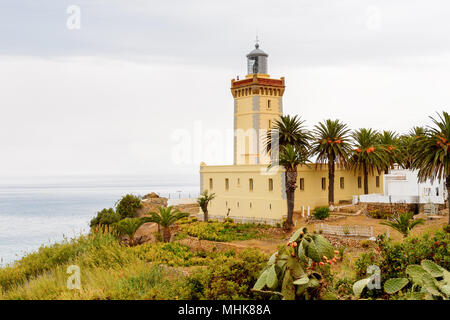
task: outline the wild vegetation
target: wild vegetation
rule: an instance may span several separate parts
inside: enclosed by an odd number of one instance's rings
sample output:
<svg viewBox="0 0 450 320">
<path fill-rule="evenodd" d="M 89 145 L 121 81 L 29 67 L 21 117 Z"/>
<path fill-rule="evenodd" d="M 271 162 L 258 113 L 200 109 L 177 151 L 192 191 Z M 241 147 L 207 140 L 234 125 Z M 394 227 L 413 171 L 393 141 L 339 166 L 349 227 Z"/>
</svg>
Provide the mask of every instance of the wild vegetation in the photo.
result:
<svg viewBox="0 0 450 320">
<path fill-rule="evenodd" d="M 328 163 L 328 201 L 330 205 L 334 205 L 334 174 L 336 165 L 353 171 L 362 173 L 364 194 L 369 194 L 368 177 L 375 173 L 388 172 L 396 164 L 402 168 L 418 170 L 419 181 L 434 180 L 444 180 L 449 195 L 450 191 L 450 114 L 444 111 L 436 118 L 430 116 L 433 126 L 412 128 L 409 133 L 401 135 L 393 131 L 379 131 L 368 128 L 361 128 L 351 132 L 346 124 L 337 119 L 328 119 L 316 125 L 311 132 L 307 129 L 303 120 L 297 116 L 282 116 L 274 124 L 273 128 L 268 131 L 266 142 L 266 150 L 271 153 L 273 140 L 278 138 L 280 164 L 286 171 L 285 177 L 287 208 L 287 217 L 284 227 L 289 231 L 293 226 L 293 214 L 298 166 L 307 165 L 311 157 L 317 165 Z"/>
<path fill-rule="evenodd" d="M 308 156 L 315 155 L 324 163 L 329 162 L 364 171 L 364 188 L 366 192 L 367 176 L 375 171 L 386 171 L 396 163 L 403 167 L 419 170 L 420 179 L 446 179 L 446 186 L 450 190 L 450 116 L 445 111 L 437 119 L 433 119 L 433 127 L 423 128 L 417 127 L 405 136 L 391 132 L 379 132 L 369 129 L 360 129 L 352 133 L 340 121 L 328 120 L 318 125 L 313 133 L 308 132 L 298 117 L 282 117 L 275 127 L 280 131 L 280 164 L 285 167 L 288 205 L 288 215 L 284 232 L 268 225 L 238 224 L 229 219 L 223 222 L 192 219 L 171 207 L 160 209 L 143 218 L 136 218 L 137 211 L 143 207 L 138 196 L 126 195 L 112 208 L 101 210 L 91 221 L 91 234 L 42 247 L 37 251 L 0 270 L 0 299 L 303 299 L 449 299 L 450 241 L 449 224 L 440 230 L 413 237 L 410 231 L 422 223 L 410 213 L 399 214 L 384 223 L 403 234 L 403 239 L 397 241 L 380 234 L 376 241 L 364 240 L 355 247 L 344 245 L 325 235 L 308 231 L 304 226 L 293 231 L 293 206 L 297 165 L 307 165 Z M 133 237 L 144 222 L 156 222 L 162 231 L 161 242 L 140 244 Z M 71 265 L 80 267 L 81 285 L 79 289 L 69 289 L 67 285 L 68 269 Z M 274 254 L 268 255 L 255 246 L 254 241 L 285 241 Z M 187 237 L 199 240 L 208 240 L 214 244 L 210 249 L 190 247 Z M 224 245 L 248 240 L 253 241 L 245 250 L 245 246 L 217 249 L 216 244 Z M 315 209 L 317 219 L 323 219 L 329 212 L 329 207 Z M 330 180 L 335 169 L 332 163 L 328 167 Z M 368 214 L 385 219 L 380 211 Z M 335 201 L 331 191 L 328 198 L 330 205 Z M 211 200 L 211 195 L 203 194 L 204 200 Z M 207 209 L 203 211 L 207 220 Z"/>
</svg>

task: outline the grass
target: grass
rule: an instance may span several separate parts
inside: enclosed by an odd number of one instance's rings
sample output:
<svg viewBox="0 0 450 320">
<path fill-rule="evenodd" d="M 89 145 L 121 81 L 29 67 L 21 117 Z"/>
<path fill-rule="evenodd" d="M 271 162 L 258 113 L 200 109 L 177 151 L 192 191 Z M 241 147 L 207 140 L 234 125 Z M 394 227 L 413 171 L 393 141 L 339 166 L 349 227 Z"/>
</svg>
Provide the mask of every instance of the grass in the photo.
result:
<svg viewBox="0 0 450 320">
<path fill-rule="evenodd" d="M 59 244 L 42 247 L 36 252 L 29 254 L 12 265 L 0 269 L 0 300 L 45 299 L 201 299 L 205 298 L 218 299 L 232 298 L 239 299 L 247 298 L 251 295 L 249 283 L 255 281 L 260 266 L 269 257 L 253 248 L 240 253 L 234 251 L 220 252 L 192 252 L 189 247 L 176 243 L 166 243 L 146 244 L 134 247 L 122 246 L 113 235 L 100 233 L 69 240 Z M 68 273 L 66 268 L 71 265 L 80 266 L 81 278 L 81 290 L 71 290 L 67 288 Z M 237 285 L 240 281 L 243 285 Z"/>
</svg>

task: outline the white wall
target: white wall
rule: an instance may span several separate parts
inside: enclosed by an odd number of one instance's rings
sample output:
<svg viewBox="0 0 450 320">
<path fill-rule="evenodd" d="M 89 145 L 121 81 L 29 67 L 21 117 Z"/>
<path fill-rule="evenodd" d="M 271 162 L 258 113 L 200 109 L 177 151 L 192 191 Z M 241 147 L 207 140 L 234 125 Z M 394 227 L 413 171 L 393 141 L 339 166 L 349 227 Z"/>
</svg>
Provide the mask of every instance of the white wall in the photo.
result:
<svg viewBox="0 0 450 320">
<path fill-rule="evenodd" d="M 433 183 L 429 180 L 425 182 L 421 183 L 418 182 L 417 171 L 397 169 L 398 170 L 392 170 L 390 174 L 384 174 L 384 197 L 377 202 L 405 202 L 426 203 L 430 202 L 443 204 L 445 202 L 444 193 L 444 182 L 443 178 L 440 182 L 436 179 Z M 366 199 L 365 199 L 360 201 L 366 202 Z"/>
</svg>

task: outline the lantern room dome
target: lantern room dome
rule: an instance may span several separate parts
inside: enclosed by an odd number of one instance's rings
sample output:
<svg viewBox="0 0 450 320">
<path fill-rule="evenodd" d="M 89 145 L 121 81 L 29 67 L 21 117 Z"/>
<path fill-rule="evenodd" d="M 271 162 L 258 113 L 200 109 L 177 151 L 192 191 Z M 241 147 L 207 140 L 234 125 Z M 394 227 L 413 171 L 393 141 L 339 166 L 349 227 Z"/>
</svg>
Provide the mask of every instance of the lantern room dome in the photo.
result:
<svg viewBox="0 0 450 320">
<path fill-rule="evenodd" d="M 259 49 L 259 45 L 257 42 L 255 45 L 255 49 L 250 52 L 246 57 L 247 57 L 247 65 L 248 75 L 257 74 L 267 74 L 267 64 L 268 54 L 263 51 L 264 50 Z"/>
<path fill-rule="evenodd" d="M 247 53 L 247 58 L 254 57 L 262 56 L 267 57 L 268 57 L 268 54 L 263 51 L 264 50 L 259 49 L 259 45 L 257 42 L 255 45 L 255 49 L 253 50 L 248 54 Z"/>
</svg>

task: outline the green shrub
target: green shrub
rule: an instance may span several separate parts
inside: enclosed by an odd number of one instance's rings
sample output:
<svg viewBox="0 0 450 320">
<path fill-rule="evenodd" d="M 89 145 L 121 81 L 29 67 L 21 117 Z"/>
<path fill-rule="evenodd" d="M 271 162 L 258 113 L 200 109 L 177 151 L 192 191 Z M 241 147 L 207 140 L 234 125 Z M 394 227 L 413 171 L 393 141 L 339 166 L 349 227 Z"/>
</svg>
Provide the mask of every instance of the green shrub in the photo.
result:
<svg viewBox="0 0 450 320">
<path fill-rule="evenodd" d="M 317 219 L 322 220 L 328 218 L 330 214 L 330 210 L 329 207 L 325 206 L 324 207 L 320 207 L 316 208 L 313 212 L 314 217 Z"/>
<path fill-rule="evenodd" d="M 448 224 L 443 227 L 443 231 L 447 233 L 450 233 L 450 224 Z"/>
<path fill-rule="evenodd" d="M 361 254 L 355 262 L 355 265 L 354 265 L 357 278 L 361 278 L 365 277 L 367 270 L 367 268 L 371 265 L 377 265 L 379 266 L 381 262 L 381 258 L 379 254 L 376 253 L 372 250 L 368 251 L 370 252 L 365 252 Z"/>
<path fill-rule="evenodd" d="M 402 243 L 395 243 L 383 236 L 378 239 L 380 253 L 383 259 L 382 265 L 380 265 L 383 274 L 388 278 L 405 277 L 405 270 L 408 265 L 413 264 L 420 264 L 421 261 L 425 259 L 431 260 L 440 266 L 446 269 L 450 269 L 450 234 L 446 233 L 443 231 L 437 231 L 432 238 L 429 234 L 425 234 L 420 238 L 406 238 Z"/>
<path fill-rule="evenodd" d="M 369 248 L 373 246 L 373 241 L 367 239 L 365 240 L 361 240 L 360 243 L 361 247 L 365 248 Z"/>
<path fill-rule="evenodd" d="M 186 267 L 188 266 L 203 265 L 207 264 L 210 259 L 214 258 L 218 254 L 210 252 L 207 253 L 199 251 L 193 251 L 188 246 L 175 242 L 165 243 L 146 244 L 136 247 L 135 250 L 139 258 L 144 261 L 173 266 L 182 266 Z"/>
<path fill-rule="evenodd" d="M 392 214 L 382 211 L 380 209 L 376 209 L 374 210 L 368 211 L 367 215 L 372 218 L 379 219 L 386 219 L 392 216 Z"/>
<path fill-rule="evenodd" d="M 197 222 L 189 224 L 185 224 L 181 226 L 181 232 L 193 237 L 203 240 L 220 241 L 224 242 L 238 240 L 246 240 L 260 238 L 262 237 L 260 230 L 269 228 L 271 227 L 266 225 L 244 224 L 225 222 L 210 221 L 206 222 Z"/>
<path fill-rule="evenodd" d="M 247 249 L 237 254 L 233 251 L 228 252 L 228 256 L 224 255 L 219 256 L 208 264 L 207 268 L 198 269 L 195 273 L 188 278 L 184 287 L 183 299 L 202 299 L 215 300 L 244 299 L 261 298 L 258 294 L 253 293 L 251 289 L 257 278 L 262 267 L 267 259 L 267 256 L 256 249 Z"/>
<path fill-rule="evenodd" d="M 100 225 L 103 226 L 108 226 L 113 224 L 117 222 L 121 219 L 120 215 L 114 211 L 115 210 L 111 208 L 107 209 L 105 208 L 103 209 L 97 213 L 97 216 L 93 218 L 90 222 L 90 227 L 92 228 Z"/>
<path fill-rule="evenodd" d="M 142 208 L 142 204 L 140 198 L 131 194 L 128 194 L 124 196 L 117 202 L 116 207 L 116 212 L 120 215 L 121 219 L 128 218 L 132 218 L 136 215 L 137 210 Z"/>
</svg>

